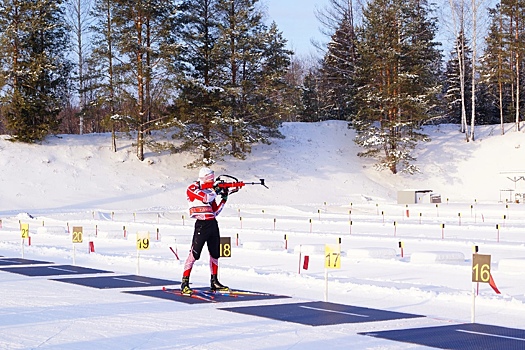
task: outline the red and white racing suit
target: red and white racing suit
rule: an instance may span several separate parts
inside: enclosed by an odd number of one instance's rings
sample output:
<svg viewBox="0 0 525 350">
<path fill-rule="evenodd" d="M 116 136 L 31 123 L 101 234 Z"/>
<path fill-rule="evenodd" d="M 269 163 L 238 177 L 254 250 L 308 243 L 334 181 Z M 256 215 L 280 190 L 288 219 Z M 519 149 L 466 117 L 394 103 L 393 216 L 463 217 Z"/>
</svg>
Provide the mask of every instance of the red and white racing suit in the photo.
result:
<svg viewBox="0 0 525 350">
<path fill-rule="evenodd" d="M 222 210 L 226 201 L 222 200 L 217 204 L 215 200 L 217 195 L 212 188 L 206 189 L 201 189 L 198 181 L 188 185 L 187 192 L 187 197 L 190 217 L 199 220 L 211 220 L 218 216 Z"/>
<path fill-rule="evenodd" d="M 204 245 L 206 242 L 210 256 L 210 270 L 212 274 L 217 275 L 219 254 L 220 236 L 218 225 L 216 218 L 222 210 L 227 200 L 223 198 L 218 204 L 216 200 L 217 195 L 212 188 L 206 189 L 201 189 L 198 181 L 189 185 L 187 189 L 187 197 L 190 217 L 196 219 L 194 232 L 190 254 L 185 262 L 183 277 L 189 277 L 195 261 L 199 259 Z"/>
</svg>

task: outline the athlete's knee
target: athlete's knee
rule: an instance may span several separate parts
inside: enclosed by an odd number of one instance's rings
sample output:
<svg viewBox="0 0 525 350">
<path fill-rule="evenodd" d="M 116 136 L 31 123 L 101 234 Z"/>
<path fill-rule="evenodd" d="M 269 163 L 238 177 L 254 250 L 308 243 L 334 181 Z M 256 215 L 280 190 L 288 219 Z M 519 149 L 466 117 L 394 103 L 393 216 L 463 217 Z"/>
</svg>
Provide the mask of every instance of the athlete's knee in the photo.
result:
<svg viewBox="0 0 525 350">
<path fill-rule="evenodd" d="M 200 258 L 201 252 L 194 249 L 192 249 L 192 254 L 195 260 L 199 260 Z"/>
</svg>

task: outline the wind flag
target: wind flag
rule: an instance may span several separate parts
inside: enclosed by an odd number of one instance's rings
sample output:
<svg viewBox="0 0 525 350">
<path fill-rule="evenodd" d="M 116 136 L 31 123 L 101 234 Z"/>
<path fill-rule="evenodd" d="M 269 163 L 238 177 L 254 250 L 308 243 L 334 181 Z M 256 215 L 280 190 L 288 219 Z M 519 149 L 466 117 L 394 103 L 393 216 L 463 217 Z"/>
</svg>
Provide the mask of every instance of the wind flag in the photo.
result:
<svg viewBox="0 0 525 350">
<path fill-rule="evenodd" d="M 497 287 L 491 274 L 490 275 L 489 284 L 492 288 L 497 294 L 501 294 L 501 293 Z"/>
</svg>

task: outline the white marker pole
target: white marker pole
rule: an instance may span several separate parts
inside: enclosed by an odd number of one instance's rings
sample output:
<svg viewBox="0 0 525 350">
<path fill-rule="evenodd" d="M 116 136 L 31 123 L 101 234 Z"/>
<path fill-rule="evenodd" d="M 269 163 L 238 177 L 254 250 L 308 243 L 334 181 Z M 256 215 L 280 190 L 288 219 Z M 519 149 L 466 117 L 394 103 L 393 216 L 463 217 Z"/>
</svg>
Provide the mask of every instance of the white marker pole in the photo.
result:
<svg viewBox="0 0 525 350">
<path fill-rule="evenodd" d="M 137 250 L 137 264 L 136 271 L 137 275 L 141 276 L 140 275 L 140 262 L 139 264 L 140 258 L 140 252 L 141 251 Z"/>
<path fill-rule="evenodd" d="M 476 284 L 472 283 L 472 297 L 471 314 L 471 323 L 475 323 L 475 308 L 476 290 L 475 285 Z"/>
<path fill-rule="evenodd" d="M 325 268 L 325 288 L 324 299 L 326 303 L 328 300 L 328 270 L 329 269 Z"/>
<path fill-rule="evenodd" d="M 76 248 L 74 242 L 73 244 L 73 265 L 76 265 L 75 258 Z"/>
</svg>

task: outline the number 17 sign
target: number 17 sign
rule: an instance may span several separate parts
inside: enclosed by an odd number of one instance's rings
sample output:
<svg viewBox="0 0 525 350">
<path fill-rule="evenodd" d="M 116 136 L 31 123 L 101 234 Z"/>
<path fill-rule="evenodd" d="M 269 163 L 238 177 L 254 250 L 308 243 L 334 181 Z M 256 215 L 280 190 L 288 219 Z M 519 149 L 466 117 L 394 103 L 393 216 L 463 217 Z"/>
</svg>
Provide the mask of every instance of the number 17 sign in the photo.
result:
<svg viewBox="0 0 525 350">
<path fill-rule="evenodd" d="M 340 244 L 326 244 L 325 247 L 325 289 L 324 298 L 326 303 L 328 300 L 328 269 L 340 269 L 341 265 L 341 253 Z"/>
<path fill-rule="evenodd" d="M 338 269 L 342 268 L 341 267 L 341 261 L 340 256 L 341 254 L 340 249 L 340 245 L 336 244 L 326 244 L 325 247 L 325 268 Z"/>
</svg>

